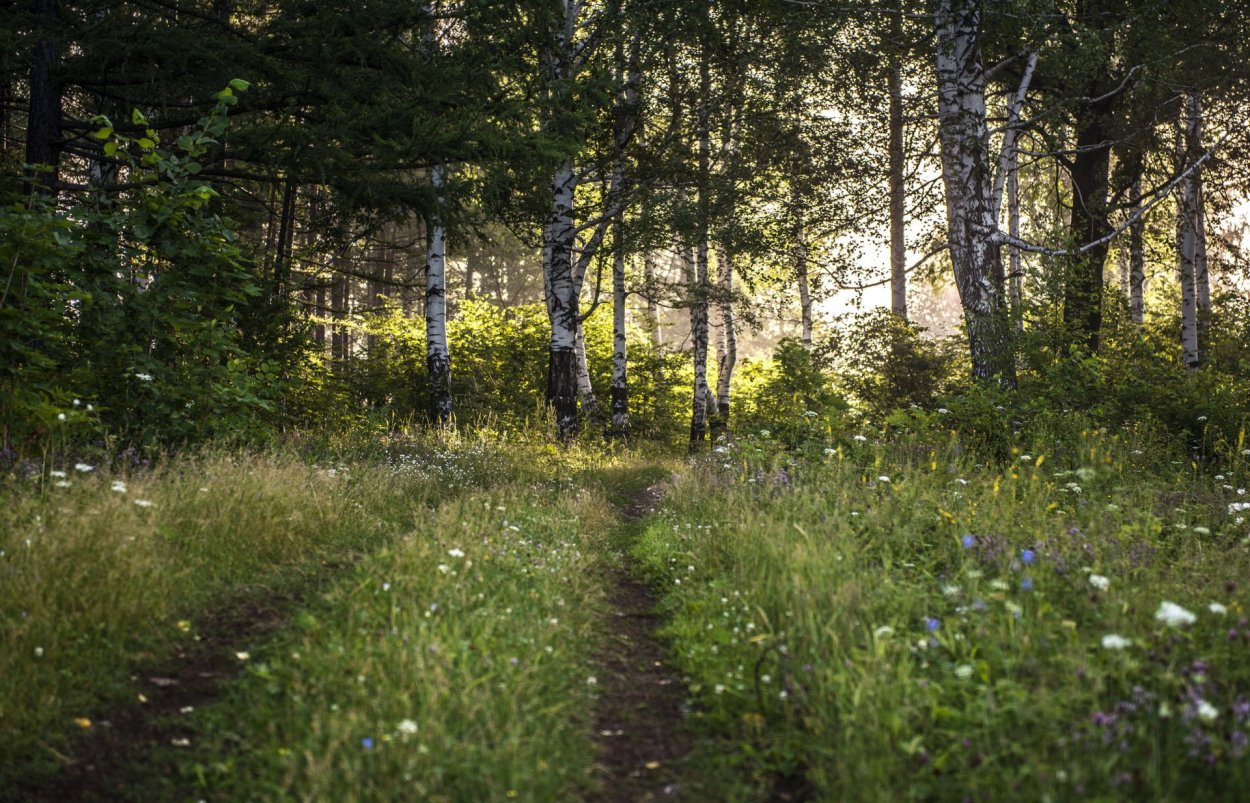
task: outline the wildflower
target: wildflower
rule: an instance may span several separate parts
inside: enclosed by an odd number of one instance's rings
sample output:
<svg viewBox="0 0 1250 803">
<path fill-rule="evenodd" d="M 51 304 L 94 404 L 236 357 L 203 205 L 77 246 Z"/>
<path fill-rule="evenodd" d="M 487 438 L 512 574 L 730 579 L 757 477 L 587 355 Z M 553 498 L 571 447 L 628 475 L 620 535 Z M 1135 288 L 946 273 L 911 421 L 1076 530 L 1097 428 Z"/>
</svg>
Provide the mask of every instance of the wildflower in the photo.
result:
<svg viewBox="0 0 1250 803">
<path fill-rule="evenodd" d="M 369 750 L 374 747 L 374 740 L 370 737 L 365 737 L 361 739 L 361 744 L 364 749 Z"/>
<path fill-rule="evenodd" d="M 1032 591 L 1034 583 L 1031 578 L 1025 577 L 1021 582 L 1020 586 L 1022 590 L 1027 591 Z"/>
<path fill-rule="evenodd" d="M 961 679 L 968 679 L 973 675 L 974 667 L 970 664 L 962 664 L 954 669 L 954 674 Z"/>
<path fill-rule="evenodd" d="M 127 493 L 127 487 L 125 482 L 118 480 L 113 481 L 111 486 L 111 490 L 118 493 Z"/>
<path fill-rule="evenodd" d="M 816 411 L 809 410 L 804 411 L 804 416 L 810 418 L 819 416 Z"/>
<path fill-rule="evenodd" d="M 459 558 L 464 557 L 465 553 L 461 549 L 457 548 L 453 548 L 448 551 L 448 555 L 452 557 Z"/>
<path fill-rule="evenodd" d="M 80 406 L 81 404 L 81 400 L 76 398 L 72 400 L 72 406 L 76 408 Z"/>
<path fill-rule="evenodd" d="M 1095 574 L 1091 574 L 1088 579 L 1090 585 L 1099 590 L 1105 591 L 1109 588 L 1110 582 L 1106 576 Z"/>
<path fill-rule="evenodd" d="M 1009 586 L 1006 581 L 1000 578 L 996 578 L 989 583 L 991 590 L 1000 591 L 1005 591 L 1009 590 Z"/>
<path fill-rule="evenodd" d="M 1208 607 L 1211 613 L 1222 616 L 1227 614 L 1227 608 L 1223 604 L 1216 602 L 1212 602 Z"/>
<path fill-rule="evenodd" d="M 410 735 L 418 733 L 418 727 L 417 723 L 410 719 L 404 719 L 397 724 L 397 731 L 401 733 Z"/>
<path fill-rule="evenodd" d="M 149 508 L 153 506 L 153 502 L 149 500 L 143 499 L 138 499 L 134 501 L 136 505 L 143 508 Z"/>
<path fill-rule="evenodd" d="M 878 477 L 877 476 L 877 480 L 882 483 L 890 483 L 891 481 L 890 476 L 882 475 Z"/>
<path fill-rule="evenodd" d="M 597 677 L 593 676 L 589 676 L 586 681 L 587 685 L 597 685 Z"/>
<path fill-rule="evenodd" d="M 768 438 L 771 434 L 769 430 L 765 429 L 761 429 L 759 432 L 760 437 Z"/>
<path fill-rule="evenodd" d="M 1191 529 L 1195 533 L 1205 535 L 1210 534 L 1211 530 L 1209 528 L 1202 526 L 1196 526 Z"/>
<path fill-rule="evenodd" d="M 88 464 L 79 462 L 74 465 L 75 470 L 81 473 L 87 473 L 93 471 L 94 467 Z"/>
<path fill-rule="evenodd" d="M 937 412 L 944 415 L 950 413 L 949 409 L 945 408 L 939 408 L 938 407 Z"/>
<path fill-rule="evenodd" d="M 824 448 L 823 453 L 824 455 L 829 456 L 836 454 L 836 450 L 832 448 Z"/>
<path fill-rule="evenodd" d="M 884 637 L 894 633 L 894 628 L 888 625 L 882 625 L 875 629 L 874 636 L 878 638 Z"/>
<path fill-rule="evenodd" d="M 59 470 L 53 470 L 49 472 L 50 476 L 54 478 L 64 478 L 67 476 L 66 472 Z"/>
<path fill-rule="evenodd" d="M 1025 565 L 1030 565 L 1034 563 L 1036 558 L 1036 553 L 1031 549 L 1021 549 L 1020 556 L 1021 562 Z"/>
<path fill-rule="evenodd" d="M 250 653 L 244 651 L 240 651 L 235 653 L 236 657 L 239 661 L 246 661 L 250 659 Z"/>
<path fill-rule="evenodd" d="M 1205 699 L 1201 699 L 1197 702 L 1196 709 L 1197 716 L 1204 721 L 1209 722 L 1214 721 L 1219 715 L 1218 709 Z"/>
<path fill-rule="evenodd" d="M 961 538 L 961 543 L 964 548 L 970 548 L 974 546 L 976 542 L 975 536 L 971 534 L 966 534 Z"/>
<path fill-rule="evenodd" d="M 1236 502 L 1228 504 L 1228 512 L 1232 514 L 1248 510 L 1250 510 L 1250 502 Z"/>
<path fill-rule="evenodd" d="M 84 729 L 88 729 L 92 727 L 92 722 L 89 718 L 81 717 L 79 718 L 75 718 L 74 721 L 77 726 Z"/>
<path fill-rule="evenodd" d="M 55 487 L 62 488 L 67 488 L 72 486 L 72 482 L 65 480 L 59 480 L 54 483 Z"/>
<path fill-rule="evenodd" d="M 959 594 L 961 590 L 959 586 L 951 584 L 947 584 L 942 587 L 941 592 L 946 596 L 954 596 Z"/>
<path fill-rule="evenodd" d="M 140 381 L 149 382 L 153 381 L 154 377 L 150 373 L 138 372 L 134 374 L 134 377 L 140 380 Z"/>
<path fill-rule="evenodd" d="M 1155 615 L 1157 620 L 1171 627 L 1176 627 L 1193 623 L 1196 619 L 1196 615 L 1171 601 L 1162 601 Z"/>
<path fill-rule="evenodd" d="M 868 440 L 866 436 L 860 435 L 856 435 L 852 437 L 852 440 L 859 442 L 865 442 Z"/>
<path fill-rule="evenodd" d="M 940 627 L 940 620 L 933 617 L 929 617 L 925 619 L 925 629 L 930 632 L 938 631 Z"/>
<path fill-rule="evenodd" d="M 1133 644 L 1131 640 L 1117 634 L 1107 634 L 1102 637 L 1101 644 L 1104 649 L 1113 650 L 1125 649 Z"/>
<path fill-rule="evenodd" d="M 451 567 L 446 564 L 438 564 L 437 568 L 440 572 L 445 574 L 451 572 Z"/>
<path fill-rule="evenodd" d="M 62 421 L 63 422 L 67 420 L 67 418 L 66 414 L 62 412 L 63 413 L 58 413 L 57 417 L 58 421 Z"/>
</svg>

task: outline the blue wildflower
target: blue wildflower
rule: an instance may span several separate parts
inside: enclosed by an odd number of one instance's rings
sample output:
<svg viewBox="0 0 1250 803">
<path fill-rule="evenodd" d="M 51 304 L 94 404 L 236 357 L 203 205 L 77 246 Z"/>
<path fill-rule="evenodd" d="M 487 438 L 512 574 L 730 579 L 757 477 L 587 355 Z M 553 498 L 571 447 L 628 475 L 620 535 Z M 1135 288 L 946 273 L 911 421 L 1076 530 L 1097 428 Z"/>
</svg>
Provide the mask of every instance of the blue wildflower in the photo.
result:
<svg viewBox="0 0 1250 803">
<path fill-rule="evenodd" d="M 1020 553 L 1021 562 L 1026 565 L 1030 565 L 1034 563 L 1036 559 L 1036 553 L 1031 549 L 1022 549 Z"/>
<path fill-rule="evenodd" d="M 926 630 L 931 632 L 936 631 L 940 628 L 940 620 L 933 617 L 928 617 L 925 621 L 925 626 Z"/>
<path fill-rule="evenodd" d="M 362 747 L 367 750 L 374 748 L 374 741 L 371 737 L 366 737 L 361 740 Z"/>
<path fill-rule="evenodd" d="M 1031 591 L 1034 584 L 1031 578 L 1026 577 L 1022 580 L 1020 585 L 1022 590 L 1027 591 Z"/>
<path fill-rule="evenodd" d="M 961 540 L 962 546 L 965 548 L 970 548 L 975 545 L 976 539 L 974 535 L 970 534 L 965 534 Z"/>
</svg>

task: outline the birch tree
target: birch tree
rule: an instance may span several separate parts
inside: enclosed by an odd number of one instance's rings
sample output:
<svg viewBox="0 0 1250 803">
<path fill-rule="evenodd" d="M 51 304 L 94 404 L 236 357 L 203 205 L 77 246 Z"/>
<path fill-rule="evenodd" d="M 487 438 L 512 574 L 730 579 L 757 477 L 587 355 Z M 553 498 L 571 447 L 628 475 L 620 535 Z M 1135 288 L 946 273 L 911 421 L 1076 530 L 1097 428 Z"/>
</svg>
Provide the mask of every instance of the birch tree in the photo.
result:
<svg viewBox="0 0 1250 803">
<path fill-rule="evenodd" d="M 990 155 L 985 91 L 986 83 L 981 54 L 981 3 L 976 0 L 935 0 L 936 65 L 939 99 L 939 130 L 943 179 L 946 193 L 949 247 L 968 334 L 973 375 L 981 380 L 995 379 L 1002 385 L 1015 386 L 1011 330 L 1003 295 L 1004 275 L 998 237 L 998 210 Z"/>
</svg>

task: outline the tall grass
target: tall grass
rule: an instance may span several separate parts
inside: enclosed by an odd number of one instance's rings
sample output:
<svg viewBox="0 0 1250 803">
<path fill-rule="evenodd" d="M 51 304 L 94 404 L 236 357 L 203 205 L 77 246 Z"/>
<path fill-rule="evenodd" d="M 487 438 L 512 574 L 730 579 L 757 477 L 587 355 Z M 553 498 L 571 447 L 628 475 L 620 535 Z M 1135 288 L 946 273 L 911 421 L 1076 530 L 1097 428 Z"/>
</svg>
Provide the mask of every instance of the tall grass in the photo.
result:
<svg viewBox="0 0 1250 803">
<path fill-rule="evenodd" d="M 1250 727 L 1250 624 L 1244 616 L 1248 528 L 1237 509 L 1250 479 L 1240 458 L 1216 478 L 1199 473 L 1183 458 L 1115 434 L 1087 432 L 1064 450 L 1065 458 L 1016 452 L 1005 463 L 980 466 L 954 444 L 856 442 L 800 458 L 748 439 L 679 482 L 665 516 L 646 531 L 636 550 L 667 597 L 676 652 L 710 728 L 732 744 L 709 757 L 708 778 L 734 776 L 759 786 L 769 774 L 803 774 L 819 799 L 1064 800 L 1078 798 L 1225 799 L 1250 780 L 1245 757 Z M 1194 615 L 1168 620 L 1163 602 L 1173 602 Z M 730 785 L 704 793 L 721 798 L 750 793 Z"/>
<path fill-rule="evenodd" d="M 216 453 L 165 461 L 154 471 L 128 476 L 69 466 L 29 481 L 12 479 L 0 491 L 0 764 L 0 790 L 53 771 L 72 751 L 73 739 L 96 726 L 95 719 L 120 702 L 136 699 L 131 674 L 136 667 L 156 662 L 195 638 L 200 625 L 220 610 L 245 601 L 307 588 L 332 569 L 346 567 L 427 517 L 433 504 L 500 478 L 539 480 L 559 471 L 559 462 L 535 460 L 520 450 L 451 438 L 430 438 L 352 465 L 310 465 L 291 455 Z"/>
</svg>

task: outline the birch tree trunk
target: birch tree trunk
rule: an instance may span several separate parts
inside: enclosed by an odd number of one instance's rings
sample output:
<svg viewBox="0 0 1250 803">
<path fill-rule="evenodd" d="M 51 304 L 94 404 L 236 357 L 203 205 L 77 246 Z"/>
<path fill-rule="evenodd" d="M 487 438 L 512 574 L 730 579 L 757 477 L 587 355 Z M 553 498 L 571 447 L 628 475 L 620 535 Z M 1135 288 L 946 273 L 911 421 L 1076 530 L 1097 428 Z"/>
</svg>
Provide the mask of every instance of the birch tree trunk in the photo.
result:
<svg viewBox="0 0 1250 803">
<path fill-rule="evenodd" d="M 427 351 L 427 367 L 430 386 L 431 416 L 441 426 L 450 422 L 453 410 L 450 355 L 447 337 L 446 268 L 446 230 L 439 215 L 432 215 L 427 224 L 427 246 L 425 312 Z M 443 166 L 436 166 L 431 171 L 431 181 L 441 204 L 445 177 Z"/>
<path fill-rule="evenodd" d="M 907 321 L 905 217 L 906 211 L 905 161 L 904 146 L 904 116 L 902 98 L 902 63 L 895 49 L 890 56 L 889 73 L 889 141 L 888 145 L 889 171 L 890 260 L 891 274 L 891 311 L 903 320 Z M 891 17 L 893 38 L 896 42 L 901 34 L 901 15 L 896 14 Z"/>
<path fill-rule="evenodd" d="M 793 235 L 794 243 L 795 267 L 800 304 L 801 318 L 801 340 L 804 347 L 810 351 L 813 346 L 813 328 L 812 301 L 810 289 L 808 263 L 808 253 L 805 236 L 805 226 L 801 196 L 796 191 L 794 200 L 796 221 Z"/>
<path fill-rule="evenodd" d="M 544 227 L 544 271 L 547 309 L 551 328 L 547 399 L 555 414 L 557 428 L 561 437 L 566 438 L 576 435 L 578 390 L 576 346 L 580 315 L 579 303 L 580 287 L 576 287 L 572 257 L 575 234 L 573 209 L 576 180 L 571 161 L 566 159 L 555 171 L 552 182 L 552 207 Z"/>
<path fill-rule="evenodd" d="M 1016 245 L 1008 245 L 1009 266 L 1008 270 L 1009 284 L 1010 308 L 1014 329 L 1018 333 L 1023 331 L 1023 273 L 1022 254 Z M 1020 216 L 1018 170 L 1018 153 L 1013 146 L 1008 152 L 1007 173 L 1008 228 L 1010 237 L 1014 240 L 1018 240 L 1020 236 Z"/>
<path fill-rule="evenodd" d="M 1132 186 L 1132 206 L 1131 213 L 1135 216 L 1129 228 L 1129 284 L 1128 291 L 1130 319 L 1140 327 L 1144 322 L 1144 285 L 1145 281 L 1144 252 L 1145 221 L 1140 212 L 1142 201 L 1142 181 L 1139 169 Z"/>
<path fill-rule="evenodd" d="M 719 311 L 720 327 L 718 349 L 718 368 L 716 393 L 719 419 L 726 430 L 729 425 L 731 383 L 737 360 L 737 346 L 733 306 L 734 281 L 732 256 L 728 247 L 721 245 L 718 251 L 718 279 L 720 287 Z"/>
<path fill-rule="evenodd" d="M 1207 312 L 1204 306 L 1209 306 L 1209 281 L 1206 268 L 1205 223 L 1202 205 L 1201 171 L 1196 169 L 1178 184 L 1178 276 L 1181 286 L 1181 362 L 1187 369 L 1194 369 L 1200 366 L 1202 359 L 1202 319 Z M 1198 98 L 1193 94 L 1188 94 L 1184 101 L 1185 110 L 1179 160 L 1182 169 L 1201 153 L 1201 110 Z"/>
<path fill-rule="evenodd" d="M 951 256 L 968 334 L 973 375 L 980 380 L 994 379 L 1004 386 L 1015 386 L 1011 328 L 1003 296 L 1003 270 L 997 238 L 997 211 L 994 206 L 985 99 L 985 80 L 980 51 L 980 3 L 975 0 L 935 0 L 936 68 L 939 96 L 939 133 Z"/>
<path fill-rule="evenodd" d="M 613 222 L 613 366 L 610 396 L 611 410 L 611 430 L 618 435 L 623 434 L 628 426 L 628 389 L 626 315 L 625 258 L 622 215 L 618 214 Z"/>
<path fill-rule="evenodd" d="M 576 327 L 577 388 L 583 416 L 588 419 L 593 419 L 597 416 L 599 407 L 589 372 L 584 335 L 584 328 L 580 319 Z"/>
<path fill-rule="evenodd" d="M 664 344 L 659 315 L 659 308 L 656 298 L 656 260 L 653 252 L 648 251 L 643 256 L 644 282 L 646 288 L 645 311 L 646 319 L 653 346 L 658 349 Z"/>
</svg>

